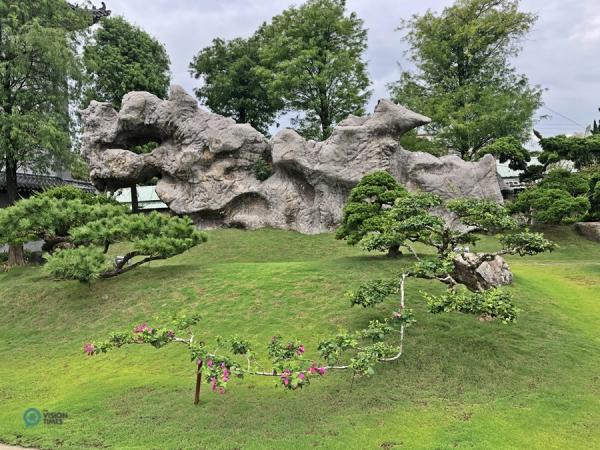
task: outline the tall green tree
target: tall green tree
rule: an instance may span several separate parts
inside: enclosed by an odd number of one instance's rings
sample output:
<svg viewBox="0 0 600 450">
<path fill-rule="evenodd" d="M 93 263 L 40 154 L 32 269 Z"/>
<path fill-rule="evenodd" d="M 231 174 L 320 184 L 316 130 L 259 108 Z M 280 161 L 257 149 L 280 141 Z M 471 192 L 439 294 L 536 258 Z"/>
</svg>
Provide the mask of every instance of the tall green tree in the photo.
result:
<svg viewBox="0 0 600 450">
<path fill-rule="evenodd" d="M 121 17 L 101 19 L 99 27 L 84 47 L 84 58 L 88 79 L 88 83 L 84 103 L 87 104 L 92 100 L 111 102 L 116 109 L 120 108 L 124 95 L 132 91 L 146 91 L 163 98 L 167 97 L 170 81 L 170 61 L 165 48 L 161 43 L 142 29 L 131 24 Z M 130 149 L 136 153 L 146 153 L 156 148 L 156 143 L 150 142 Z M 137 213 L 139 209 L 138 203 L 137 186 L 131 185 L 132 210 Z"/>
<path fill-rule="evenodd" d="M 84 60 L 88 77 L 89 86 L 86 92 L 85 102 L 88 103 L 92 100 L 110 102 L 119 110 L 124 95 L 132 91 L 146 91 L 165 99 L 168 92 L 170 81 L 170 60 L 164 46 L 157 40 L 140 28 L 129 23 L 123 17 L 103 18 L 99 26 L 84 47 Z"/>
<path fill-rule="evenodd" d="M 347 14 L 345 0 L 310 0 L 299 7 L 291 7 L 272 19 L 271 23 L 262 27 L 257 33 L 261 40 L 260 50 L 264 73 L 270 80 L 270 90 L 283 99 L 288 110 L 297 112 L 298 116 L 293 122 L 306 138 L 325 139 L 330 135 L 334 125 L 351 114 L 364 115 L 364 107 L 370 95 L 366 63 L 362 58 L 367 45 L 367 32 L 361 19 L 354 13 Z"/>
<path fill-rule="evenodd" d="M 436 138 L 467 160 L 477 159 L 486 152 L 485 147 L 504 137 L 513 137 L 522 143 L 527 139 L 532 126 L 532 116 L 541 103 L 541 89 L 530 85 L 526 76 L 517 73 L 510 61 L 520 53 L 519 44 L 536 21 L 536 15 L 519 11 L 519 0 L 457 0 L 454 5 L 446 8 L 439 14 L 429 11 L 403 22 L 400 29 L 405 31 L 404 40 L 408 43 L 410 60 L 416 65 L 416 71 L 402 73 L 401 79 L 390 86 L 393 99 L 434 119 L 429 128 Z M 520 158 L 523 154 L 512 144 L 511 161 Z M 506 142 L 493 150 L 507 151 Z"/>
<path fill-rule="evenodd" d="M 259 50 L 259 39 L 255 36 L 248 39 L 237 38 L 229 41 L 225 41 L 219 38 L 213 40 L 212 45 L 205 48 L 198 53 L 190 65 L 190 73 L 197 79 L 202 79 L 203 85 L 195 91 L 199 100 L 214 112 L 232 118 L 239 123 L 248 123 L 261 132 L 267 133 L 270 125 L 274 122 L 278 114 L 283 108 L 283 102 L 268 89 L 269 80 L 261 69 Z"/>
<path fill-rule="evenodd" d="M 81 67 L 76 50 L 81 31 L 91 24 L 91 17 L 88 12 L 70 7 L 65 0 L 26 1 L 12 0 L 0 0 L 0 167 L 5 173 L 9 205 L 15 203 L 19 199 L 17 171 L 26 169 L 38 174 L 67 166 L 71 158 L 69 100 L 76 92 L 77 81 L 81 79 Z M 22 246 L 12 245 L 9 252 L 9 264 L 14 265 L 24 264 Z"/>
</svg>

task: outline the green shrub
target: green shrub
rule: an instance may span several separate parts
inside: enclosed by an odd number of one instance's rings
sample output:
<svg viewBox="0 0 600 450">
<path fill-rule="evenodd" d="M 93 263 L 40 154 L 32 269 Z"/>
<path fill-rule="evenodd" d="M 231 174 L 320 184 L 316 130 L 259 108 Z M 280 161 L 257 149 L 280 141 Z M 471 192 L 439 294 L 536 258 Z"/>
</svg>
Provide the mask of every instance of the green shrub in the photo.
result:
<svg viewBox="0 0 600 450">
<path fill-rule="evenodd" d="M 267 161 L 263 159 L 259 159 L 254 165 L 254 169 L 255 177 L 260 181 L 264 181 L 269 178 L 272 174 L 272 167 Z"/>
<path fill-rule="evenodd" d="M 100 273 L 108 269 L 106 258 L 101 249 L 96 247 L 77 247 L 79 248 L 58 250 L 52 255 L 47 258 L 47 264 L 43 267 L 47 273 L 58 279 L 66 279 L 77 280 L 83 282 L 89 282 L 99 277 Z"/>
</svg>

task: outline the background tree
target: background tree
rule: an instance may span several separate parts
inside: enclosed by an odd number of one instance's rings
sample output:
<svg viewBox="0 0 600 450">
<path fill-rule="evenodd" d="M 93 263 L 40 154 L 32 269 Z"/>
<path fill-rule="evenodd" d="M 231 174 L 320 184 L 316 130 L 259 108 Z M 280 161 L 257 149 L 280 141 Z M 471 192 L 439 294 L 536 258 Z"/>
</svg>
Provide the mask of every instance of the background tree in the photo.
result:
<svg viewBox="0 0 600 450">
<path fill-rule="evenodd" d="M 81 32 L 91 23 L 91 17 L 84 11 L 72 8 L 63 0 L 49 0 L 42 2 L 27 2 L 12 0 L 0 0 L 0 167 L 5 171 L 9 206 L 19 199 L 17 172 L 24 169 L 37 173 L 46 173 L 51 170 L 67 167 L 73 156 L 71 149 L 70 132 L 69 100 L 77 95 L 77 82 L 81 77 L 81 66 L 75 52 Z M 23 246 L 11 246 L 9 250 L 9 265 L 24 265 Z"/>
<path fill-rule="evenodd" d="M 335 124 L 350 114 L 363 115 L 366 102 L 370 95 L 367 68 L 363 55 L 367 45 L 367 33 L 363 26 L 363 22 L 355 13 L 347 14 L 345 0 L 310 0 L 299 7 L 291 7 L 272 19 L 271 23 L 262 27 L 258 32 L 261 42 L 260 51 L 264 75 L 270 79 L 270 88 L 275 96 L 283 99 L 288 109 L 300 113 L 292 123 L 298 126 L 300 133 L 309 138 L 324 139 L 329 136 Z"/>
<path fill-rule="evenodd" d="M 170 60 L 164 46 L 142 29 L 131 24 L 121 17 L 102 19 L 92 38 L 84 47 L 84 59 L 88 80 L 84 103 L 85 107 L 92 100 L 110 102 L 118 110 L 124 95 L 132 91 L 147 91 L 161 98 L 166 98 L 170 82 Z M 156 143 L 150 142 L 129 149 L 136 153 L 147 153 L 156 148 Z M 138 212 L 139 208 L 138 203 L 137 188 L 135 184 L 130 186 L 133 212 Z"/>
<path fill-rule="evenodd" d="M 199 100 L 214 112 L 232 118 L 239 123 L 248 123 L 261 132 L 266 133 L 283 107 L 283 102 L 268 89 L 269 80 L 260 69 L 259 40 L 256 36 L 248 39 L 239 38 L 228 41 L 220 39 L 214 39 L 211 46 L 205 48 L 198 53 L 190 65 L 190 72 L 197 79 L 202 79 L 203 85 L 195 91 Z"/>
<path fill-rule="evenodd" d="M 424 152 L 440 157 L 448 154 L 448 149 L 444 147 L 442 143 L 438 139 L 438 141 L 431 140 L 425 137 L 419 137 L 416 130 L 411 130 L 404 134 L 400 139 L 400 145 L 406 150 L 417 152 Z"/>
<path fill-rule="evenodd" d="M 594 118 L 593 123 L 590 128 L 590 130 L 593 135 L 596 134 L 600 134 L 600 125 Z M 600 108 L 597 109 L 600 111 Z"/>
<path fill-rule="evenodd" d="M 457 152 L 466 160 L 478 159 L 483 153 L 491 153 L 499 148 L 483 149 L 499 139 L 510 136 L 523 143 L 528 137 L 534 112 L 541 104 L 541 90 L 537 87 L 531 87 L 526 77 L 517 73 L 509 63 L 520 52 L 519 41 L 528 33 L 537 16 L 519 11 L 519 0 L 457 0 L 453 6 L 446 8 L 439 15 L 430 11 L 402 23 L 401 29 L 407 32 L 403 39 L 408 43 L 410 59 L 416 66 L 416 72 L 404 72 L 400 80 L 391 86 L 391 95 L 395 101 L 432 118 L 432 124 L 427 127 L 446 147 Z M 508 159 L 522 156 L 520 150 Z"/>
<path fill-rule="evenodd" d="M 593 176 L 583 173 L 573 173 L 569 170 L 557 168 L 547 173 L 538 184 L 520 193 L 513 203 L 509 205 L 512 212 L 524 215 L 529 223 L 562 224 L 569 224 L 582 220 L 591 209 L 591 202 L 596 184 Z"/>
<path fill-rule="evenodd" d="M 585 137 L 569 137 L 562 135 L 540 139 L 540 144 L 543 150 L 539 157 L 540 162 L 547 167 L 552 164 L 562 161 L 571 161 L 577 170 L 596 165 L 600 165 L 600 133 Z"/>
</svg>

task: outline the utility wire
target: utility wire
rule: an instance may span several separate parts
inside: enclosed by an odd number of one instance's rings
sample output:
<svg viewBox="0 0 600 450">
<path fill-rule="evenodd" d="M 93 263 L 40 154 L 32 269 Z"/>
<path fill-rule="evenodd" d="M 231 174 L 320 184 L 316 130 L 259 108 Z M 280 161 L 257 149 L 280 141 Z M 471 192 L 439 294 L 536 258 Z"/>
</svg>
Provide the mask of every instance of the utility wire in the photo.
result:
<svg viewBox="0 0 600 450">
<path fill-rule="evenodd" d="M 555 114 L 556 114 L 569 121 L 581 127 L 586 127 L 586 125 L 583 125 L 568 117 L 548 107 L 544 105 L 543 108 L 544 108 Z"/>
</svg>

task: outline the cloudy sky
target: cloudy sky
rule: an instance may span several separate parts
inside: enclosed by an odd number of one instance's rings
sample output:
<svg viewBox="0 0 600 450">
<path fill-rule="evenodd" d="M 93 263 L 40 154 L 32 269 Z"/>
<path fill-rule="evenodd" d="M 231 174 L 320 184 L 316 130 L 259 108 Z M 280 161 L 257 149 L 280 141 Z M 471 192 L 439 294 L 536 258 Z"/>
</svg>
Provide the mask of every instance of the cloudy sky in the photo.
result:
<svg viewBox="0 0 600 450">
<path fill-rule="evenodd" d="M 537 113 L 541 121 L 535 126 L 545 135 L 580 132 L 595 118 L 600 119 L 600 11 L 597 0 L 522 0 L 522 10 L 536 13 L 539 17 L 533 31 L 523 43 L 523 52 L 515 62 L 519 71 L 526 74 L 532 83 L 540 85 L 547 90 L 544 95 L 545 106 Z M 172 61 L 172 81 L 191 91 L 200 83 L 189 75 L 188 66 L 194 55 L 218 36 L 225 39 L 250 36 L 259 25 L 292 4 L 301 4 L 301 0 L 107 0 L 108 8 L 146 30 L 165 44 Z M 429 9 L 439 11 L 453 2 L 449 0 L 347 0 L 348 9 L 357 13 L 364 20 L 369 32 L 369 46 L 366 56 L 374 91 L 370 103 L 370 110 L 378 99 L 387 96 L 386 84 L 398 79 L 400 71 L 411 67 L 404 55 L 405 47 L 400 39 L 400 33 L 395 31 L 401 20 Z"/>
</svg>

